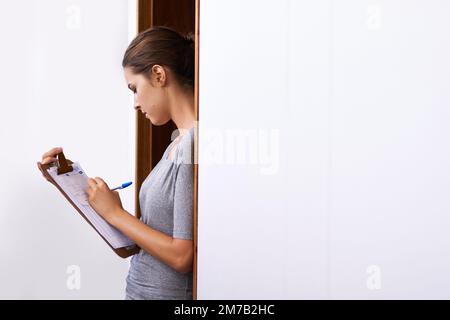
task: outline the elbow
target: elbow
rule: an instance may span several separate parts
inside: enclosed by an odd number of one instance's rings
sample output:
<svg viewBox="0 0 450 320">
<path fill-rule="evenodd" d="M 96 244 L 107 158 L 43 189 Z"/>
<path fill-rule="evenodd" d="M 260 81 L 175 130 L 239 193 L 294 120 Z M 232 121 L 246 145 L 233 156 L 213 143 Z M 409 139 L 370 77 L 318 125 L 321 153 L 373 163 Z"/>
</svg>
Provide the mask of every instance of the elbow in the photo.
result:
<svg viewBox="0 0 450 320">
<path fill-rule="evenodd" d="M 180 273 L 185 274 L 186 274 L 192 271 L 193 269 L 193 253 L 190 253 L 179 257 L 174 267 L 175 270 Z"/>
<path fill-rule="evenodd" d="M 176 264 L 175 266 L 175 270 L 180 273 L 185 274 L 186 274 L 192 271 L 193 268 L 192 263 L 192 259 L 180 258 Z"/>
<path fill-rule="evenodd" d="M 194 248 L 193 240 L 175 239 L 173 241 L 173 256 L 174 260 L 172 260 L 172 267 L 178 272 L 184 274 L 191 272 L 193 270 Z"/>
<path fill-rule="evenodd" d="M 186 274 L 192 271 L 193 267 L 192 269 L 192 264 L 186 265 L 188 264 L 181 264 L 179 265 L 178 265 L 176 269 L 179 273 Z"/>
</svg>

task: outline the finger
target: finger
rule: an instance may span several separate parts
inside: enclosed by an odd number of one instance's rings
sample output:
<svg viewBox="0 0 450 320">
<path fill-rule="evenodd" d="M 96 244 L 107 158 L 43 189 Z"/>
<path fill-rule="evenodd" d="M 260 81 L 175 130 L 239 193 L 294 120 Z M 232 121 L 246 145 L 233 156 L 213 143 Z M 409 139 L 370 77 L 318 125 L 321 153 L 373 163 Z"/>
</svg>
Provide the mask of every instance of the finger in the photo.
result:
<svg viewBox="0 0 450 320">
<path fill-rule="evenodd" d="M 95 177 L 95 181 L 97 182 L 98 186 L 107 186 L 106 182 L 101 178 L 99 177 Z"/>
<path fill-rule="evenodd" d="M 88 178 L 87 183 L 88 183 L 88 187 L 92 188 L 94 191 L 98 186 L 96 180 L 92 179 L 93 178 Z"/>
<path fill-rule="evenodd" d="M 42 164 L 48 164 L 56 161 L 57 159 L 53 157 L 47 157 L 42 160 Z"/>
<path fill-rule="evenodd" d="M 57 155 L 59 153 L 63 151 L 62 147 L 56 147 L 54 148 L 53 148 L 42 155 L 42 159 L 46 158 L 47 157 L 53 157 Z"/>
<path fill-rule="evenodd" d="M 93 199 L 95 192 L 95 190 L 88 186 L 86 190 L 87 196 L 89 202 Z"/>
</svg>

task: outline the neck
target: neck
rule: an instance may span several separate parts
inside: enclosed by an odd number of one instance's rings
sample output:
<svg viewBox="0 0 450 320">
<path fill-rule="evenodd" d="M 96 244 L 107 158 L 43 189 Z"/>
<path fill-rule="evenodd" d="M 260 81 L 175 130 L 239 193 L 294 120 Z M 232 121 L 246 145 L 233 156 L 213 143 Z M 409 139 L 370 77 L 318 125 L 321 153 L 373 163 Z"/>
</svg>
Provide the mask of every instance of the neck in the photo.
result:
<svg viewBox="0 0 450 320">
<path fill-rule="evenodd" d="M 171 118 L 175 124 L 181 134 L 184 134 L 184 131 L 194 127 L 195 123 L 194 93 L 189 90 L 183 90 L 180 88 L 176 88 L 179 90 L 173 90 L 169 96 L 170 102 L 170 110 Z"/>
</svg>

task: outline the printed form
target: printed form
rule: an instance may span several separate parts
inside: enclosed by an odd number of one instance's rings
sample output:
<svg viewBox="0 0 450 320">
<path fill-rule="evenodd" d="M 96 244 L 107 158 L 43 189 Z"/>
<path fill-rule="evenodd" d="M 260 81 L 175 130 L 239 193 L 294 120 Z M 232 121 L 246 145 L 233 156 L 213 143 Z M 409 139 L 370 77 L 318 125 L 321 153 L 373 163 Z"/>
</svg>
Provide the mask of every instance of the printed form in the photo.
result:
<svg viewBox="0 0 450 320">
<path fill-rule="evenodd" d="M 82 211 L 85 216 L 94 227 L 111 245 L 115 249 L 134 245 L 134 242 L 127 237 L 116 228 L 111 225 L 98 214 L 95 211 L 88 203 L 88 196 L 86 192 L 88 176 L 84 172 L 79 163 L 72 163 L 73 171 L 71 172 L 58 175 L 57 172 L 57 167 L 51 167 L 47 170 L 55 182 L 59 185 L 78 208 Z"/>
</svg>

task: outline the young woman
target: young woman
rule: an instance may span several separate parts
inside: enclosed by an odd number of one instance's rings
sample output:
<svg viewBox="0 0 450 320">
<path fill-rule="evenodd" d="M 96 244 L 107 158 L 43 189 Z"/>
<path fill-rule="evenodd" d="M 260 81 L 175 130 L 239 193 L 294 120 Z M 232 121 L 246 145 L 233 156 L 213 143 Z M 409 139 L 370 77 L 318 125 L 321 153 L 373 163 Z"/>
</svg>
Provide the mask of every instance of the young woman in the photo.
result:
<svg viewBox="0 0 450 320">
<path fill-rule="evenodd" d="M 141 251 L 132 257 L 127 280 L 125 299 L 192 299 L 193 227 L 193 144 L 195 117 L 194 110 L 194 40 L 181 35 L 172 29 L 164 27 L 153 27 L 138 35 L 127 48 L 122 63 L 128 88 L 134 93 L 134 108 L 142 113 L 155 125 L 163 125 L 172 119 L 178 128 L 179 134 L 168 146 L 162 158 L 144 181 L 140 190 L 139 199 L 142 215 L 140 220 L 123 209 L 118 191 L 111 191 L 104 180 L 98 177 L 89 178 L 87 192 L 90 204 L 97 213 L 139 245 Z M 42 155 L 42 163 L 56 162 L 56 156 L 63 148 L 54 148 Z"/>
</svg>

